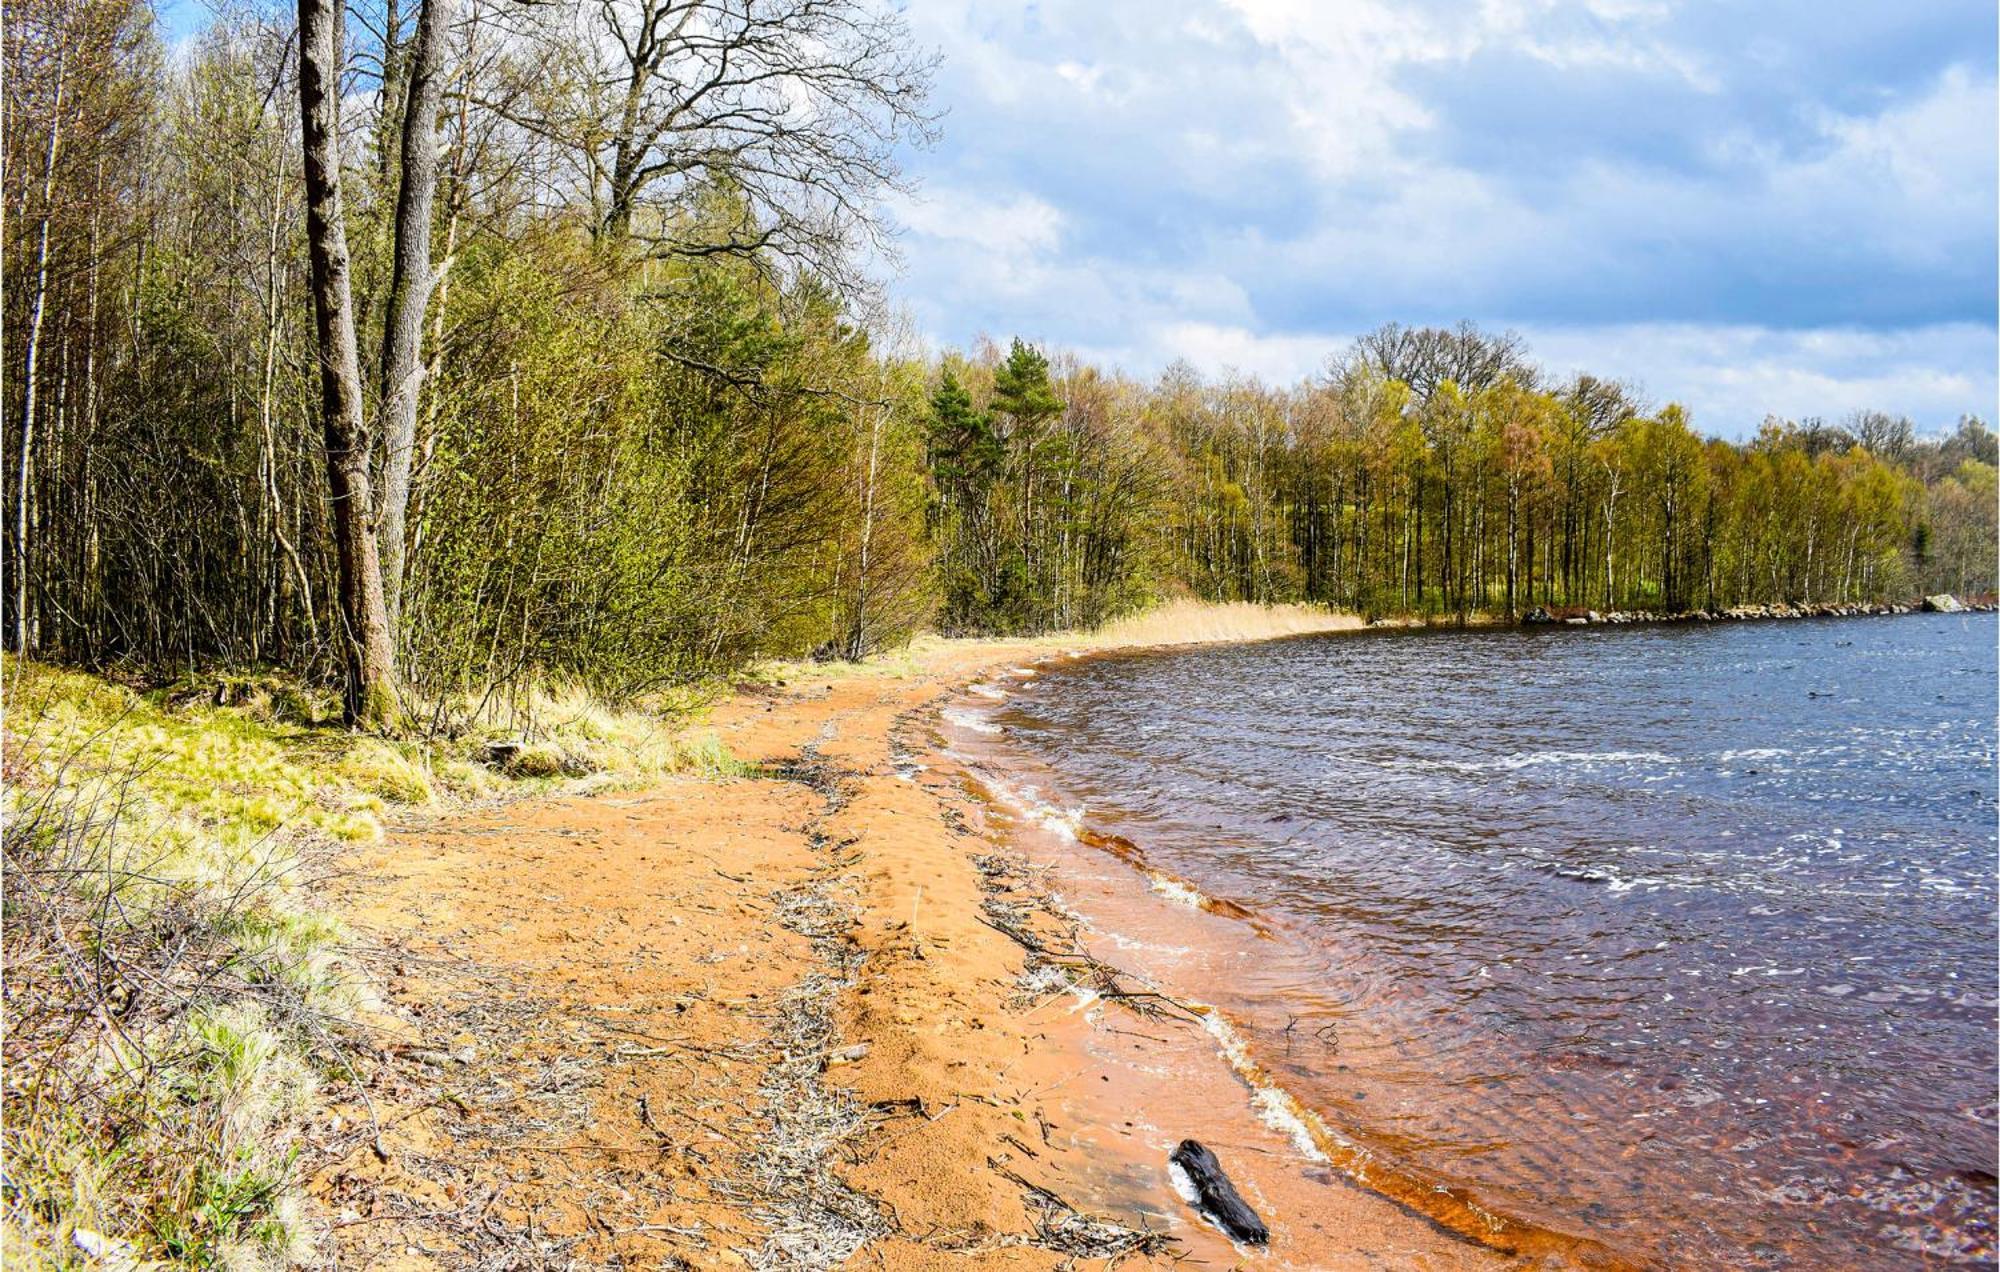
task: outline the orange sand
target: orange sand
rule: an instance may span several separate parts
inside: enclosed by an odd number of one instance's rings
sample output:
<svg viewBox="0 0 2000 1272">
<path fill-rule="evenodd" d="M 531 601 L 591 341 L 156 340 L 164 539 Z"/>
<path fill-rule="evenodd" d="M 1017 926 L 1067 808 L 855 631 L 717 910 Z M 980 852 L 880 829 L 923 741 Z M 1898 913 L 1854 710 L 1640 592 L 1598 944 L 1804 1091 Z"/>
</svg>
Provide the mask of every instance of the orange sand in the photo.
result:
<svg viewBox="0 0 2000 1272">
<path fill-rule="evenodd" d="M 1074 1254 L 1086 1213 L 1167 1232 L 1172 1243 L 1120 1266 L 1165 1266 L 1176 1253 L 1208 1264 L 1327 1269 L 1519 1266 L 1315 1165 L 1261 1120 L 1197 1023 L 1018 985 L 1025 949 L 985 920 L 983 901 L 1032 902 L 1032 882 L 994 862 L 1006 845 L 957 772 L 931 749 L 924 714 L 979 673 L 1087 642 L 929 642 L 904 661 L 739 693 L 713 719 L 734 754 L 774 776 L 673 782 L 643 793 L 519 802 L 407 825 L 362 858 L 339 900 L 381 996 L 385 1048 L 363 1064 L 386 1162 L 360 1136 L 351 1151 L 316 1170 L 314 1192 L 330 1216 L 329 1253 L 341 1266 L 1020 1267 L 1100 1266 Z M 1167 1184 L 1164 1155 L 1184 1135 L 1208 1142 L 1274 1232 L 1269 1252 L 1241 1253 L 1197 1219 Z M 1089 646 L 1245 638 L 1354 623 L 1292 613 L 1262 629 L 1249 611 L 1129 627 Z M 350 1128 L 371 1114 L 343 1109 Z"/>
</svg>

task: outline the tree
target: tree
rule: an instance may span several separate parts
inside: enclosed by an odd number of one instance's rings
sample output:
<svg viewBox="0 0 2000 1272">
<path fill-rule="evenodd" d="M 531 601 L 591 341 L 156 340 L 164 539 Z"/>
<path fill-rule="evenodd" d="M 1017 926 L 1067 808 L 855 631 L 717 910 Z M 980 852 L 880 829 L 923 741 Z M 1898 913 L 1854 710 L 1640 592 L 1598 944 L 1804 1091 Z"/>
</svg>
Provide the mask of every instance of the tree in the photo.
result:
<svg viewBox="0 0 2000 1272">
<path fill-rule="evenodd" d="M 343 203 L 339 147 L 341 78 L 345 63 L 340 6 L 332 0 L 299 0 L 299 85 L 309 252 L 320 371 L 322 428 L 337 558 L 348 720 L 358 725 L 379 727 L 390 722 L 399 707 L 395 663 L 371 493 L 369 433 L 365 425 Z"/>
<path fill-rule="evenodd" d="M 931 136 L 927 99 L 935 58 L 914 48 L 901 14 L 866 0 L 577 0 L 550 10 L 550 20 L 515 73 L 532 91 L 488 102 L 554 151 L 540 167 L 558 185 L 576 173 L 599 235 L 615 241 L 633 240 L 660 254 L 789 261 L 847 281 L 847 254 L 856 239 L 877 237 L 876 199 L 901 180 L 894 153 L 901 143 Z M 742 217 L 728 225 L 699 225 L 680 215 L 690 188 L 724 179 L 743 194 Z"/>
<path fill-rule="evenodd" d="M 935 491 L 929 530 L 937 547 L 947 626 L 954 629 L 982 622 L 997 593 L 1000 550 L 992 501 L 993 489 L 1005 462 L 1005 451 L 988 414 L 975 408 L 971 395 L 952 368 L 947 365 L 932 396 L 926 426 L 926 455 Z"/>
<path fill-rule="evenodd" d="M 1657 515 L 1658 599 L 1669 611 L 1688 607 L 1686 541 L 1689 527 L 1698 520 L 1695 510 L 1706 474 L 1700 442 L 1689 429 L 1685 409 L 1671 403 L 1654 418 L 1636 420 L 1631 427 L 1630 436 L 1634 485 L 1652 495 Z"/>
<path fill-rule="evenodd" d="M 1505 615 L 1515 616 L 1522 564 L 1520 543 L 1524 500 L 1532 496 L 1552 473 L 1546 439 L 1553 420 L 1559 418 L 1563 409 L 1553 398 L 1527 390 L 1508 377 L 1481 394 L 1477 404 L 1481 430 L 1490 448 L 1496 453 L 1503 485 L 1505 560 Z"/>
<path fill-rule="evenodd" d="M 1044 434 L 1045 425 L 1064 409 L 1050 382 L 1048 359 L 1041 351 L 1017 338 L 1012 343 L 1006 360 L 995 370 L 991 410 L 1008 422 L 1000 431 L 1017 481 L 1016 538 L 1019 579 L 1014 602 L 1021 610 L 1021 621 L 1036 626 L 1035 610 L 1048 599 L 1043 579 L 1039 578 L 1041 522 L 1037 506 L 1037 484 L 1048 455 Z"/>
<path fill-rule="evenodd" d="M 1421 404 L 1444 382 L 1454 383 L 1461 392 L 1476 392 L 1509 375 L 1530 388 L 1535 384 L 1536 368 L 1526 360 L 1526 343 L 1516 333 L 1488 334 L 1469 321 L 1452 328 L 1408 327 L 1392 322 L 1358 339 L 1345 362 L 1370 364 L 1386 378 L 1403 382 Z"/>
<path fill-rule="evenodd" d="M 383 437 L 377 515 L 385 611 L 392 633 L 399 621 L 405 568 L 405 518 L 409 500 L 421 379 L 424 316 L 437 278 L 431 268 L 431 241 L 437 180 L 438 130 L 445 79 L 441 65 L 452 9 L 452 0 L 423 0 L 408 66 L 407 103 L 401 129 L 400 186 L 394 213 L 394 264 L 383 342 L 379 388 L 382 400 Z"/>
<path fill-rule="evenodd" d="M 152 105 L 150 91 L 156 53 L 147 8 L 133 0 L 31 0 L 8 8 L 5 25 L 5 204 L 6 261 L 8 441 L 14 446 L 5 486 L 7 505 L 8 643 L 19 653 L 37 648 L 41 627 L 36 580 L 44 574 L 38 543 L 47 506 L 41 492 L 59 493 L 64 475 L 55 466 L 63 439 L 51 436 L 66 416 L 75 419 L 79 403 L 68 396 L 80 385 L 84 412 L 94 411 L 101 376 L 97 326 L 103 311 L 102 263 L 123 245 L 115 219 L 130 189 L 133 161 Z M 73 347 L 82 366 L 68 363 Z"/>
<path fill-rule="evenodd" d="M 1857 411 L 1849 419 L 1844 429 L 1874 456 L 1894 462 L 1900 461 L 1907 456 L 1915 440 L 1915 427 L 1910 418 L 1876 410 Z"/>
</svg>

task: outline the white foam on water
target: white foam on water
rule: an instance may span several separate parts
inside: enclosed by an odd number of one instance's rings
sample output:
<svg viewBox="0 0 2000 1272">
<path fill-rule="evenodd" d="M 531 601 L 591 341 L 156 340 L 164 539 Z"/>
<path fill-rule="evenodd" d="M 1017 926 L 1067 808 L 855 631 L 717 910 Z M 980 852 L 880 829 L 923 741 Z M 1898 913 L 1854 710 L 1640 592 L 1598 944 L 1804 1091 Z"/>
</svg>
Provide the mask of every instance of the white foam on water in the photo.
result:
<svg viewBox="0 0 2000 1272">
<path fill-rule="evenodd" d="M 1759 760 L 1779 758 L 1791 755 L 1791 751 L 1786 748 L 1751 748 L 1739 750 L 1735 749 L 1722 751 L 1718 758 L 1720 762 L 1726 763 L 1742 760 Z"/>
<path fill-rule="evenodd" d="M 1588 751 L 1548 750 L 1529 752 L 1516 752 L 1507 756 L 1480 760 L 1459 760 L 1414 758 L 1392 762 L 1391 766 L 1450 771 L 1469 774 L 1497 771 L 1514 771 L 1552 765 L 1588 766 L 1614 764 L 1675 764 L 1678 757 L 1659 751 Z"/>
<path fill-rule="evenodd" d="M 1640 876 L 1629 879 L 1619 876 L 1614 873 L 1607 885 L 1608 891 L 1614 894 L 1623 894 L 1641 887 L 1650 889 L 1670 885 L 1672 881 L 1664 878 L 1652 876 Z"/>
<path fill-rule="evenodd" d="M 1139 940 L 1114 931 L 1095 929 L 1101 931 L 1103 936 L 1119 949 L 1146 952 L 1179 958 L 1194 954 L 1195 950 L 1191 947 Z"/>
<path fill-rule="evenodd" d="M 1317 1114 L 1286 1089 L 1263 1078 L 1242 1037 L 1217 1009 L 1207 1008 L 1200 1012 L 1203 1028 L 1217 1041 L 1218 1049 L 1233 1071 L 1252 1089 L 1251 1102 L 1261 1121 L 1288 1139 L 1301 1156 L 1317 1164 L 1331 1164 L 1332 1159 L 1322 1147 L 1322 1142 L 1335 1142 L 1351 1153 L 1356 1165 L 1366 1162 L 1367 1153 L 1336 1135 Z M 1358 1181 L 1365 1182 L 1364 1173 L 1358 1169 L 1351 1172 Z"/>
<path fill-rule="evenodd" d="M 1003 727 L 993 723 L 973 712 L 955 708 L 947 708 L 942 713 L 942 718 L 948 723 L 983 734 L 996 735 L 1004 732 Z"/>
<path fill-rule="evenodd" d="M 1202 892 L 1183 881 L 1165 873 L 1150 870 L 1146 872 L 1150 888 L 1171 901 L 1192 909 L 1205 909 L 1210 901 Z"/>
<path fill-rule="evenodd" d="M 1660 763 L 1674 763 L 1675 757 L 1658 751 L 1578 751 L 1553 750 L 1523 753 L 1519 752 L 1494 762 L 1492 766 L 1504 770 L 1514 770 L 1551 764 Z"/>
<path fill-rule="evenodd" d="M 1077 842 L 1083 823 L 1085 810 L 1081 807 L 1067 809 L 1035 799 L 1031 787 L 1027 804 L 1028 814 L 1043 828 L 1070 842 Z"/>
<path fill-rule="evenodd" d="M 1006 690 L 995 686 L 982 683 L 976 683 L 969 686 L 969 692 L 982 697 L 993 700 L 1003 700 L 1009 696 Z"/>
<path fill-rule="evenodd" d="M 1085 810 L 1082 806 L 1066 809 L 1041 799 L 1035 786 L 1025 786 L 1018 789 L 1003 780 L 988 776 L 989 788 L 1016 811 L 1034 824 L 1068 842 L 1077 842 L 1084 822 Z"/>
</svg>

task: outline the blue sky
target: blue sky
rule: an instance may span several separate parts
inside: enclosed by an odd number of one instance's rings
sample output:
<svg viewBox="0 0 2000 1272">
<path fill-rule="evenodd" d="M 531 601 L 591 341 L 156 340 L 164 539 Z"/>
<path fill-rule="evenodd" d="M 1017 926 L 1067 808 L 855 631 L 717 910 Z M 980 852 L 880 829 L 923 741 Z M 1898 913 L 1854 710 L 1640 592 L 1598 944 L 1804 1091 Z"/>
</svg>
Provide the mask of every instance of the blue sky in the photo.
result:
<svg viewBox="0 0 2000 1272">
<path fill-rule="evenodd" d="M 1175 359 L 1287 381 L 1313 373 L 1355 334 L 1385 321 L 1478 323 L 1520 331 L 1554 373 L 1583 369 L 1638 382 L 1652 400 L 1686 402 L 1703 431 L 1741 437 L 1768 412 L 1835 417 L 1868 405 L 1908 413 L 1928 429 L 1996 411 L 1996 9 L 1990 0 L 1701 3 L 1607 0 L 1430 3 L 1387 0 L 907 0 L 917 38 L 943 53 L 936 103 L 947 111 L 938 147 L 906 157 L 919 192 L 895 202 L 903 267 L 891 293 L 935 345 L 1021 334 L 1147 375 Z"/>
</svg>

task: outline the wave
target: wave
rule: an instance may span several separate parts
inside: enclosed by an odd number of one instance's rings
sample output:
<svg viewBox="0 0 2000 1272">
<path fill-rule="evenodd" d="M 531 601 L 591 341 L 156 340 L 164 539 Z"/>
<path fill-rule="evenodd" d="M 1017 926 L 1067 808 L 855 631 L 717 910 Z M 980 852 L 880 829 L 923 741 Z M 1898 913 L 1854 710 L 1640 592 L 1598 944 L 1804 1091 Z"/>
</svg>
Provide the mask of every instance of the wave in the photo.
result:
<svg viewBox="0 0 2000 1272">
<path fill-rule="evenodd" d="M 1004 733 L 1004 727 L 995 723 L 974 712 L 956 708 L 946 708 L 942 713 L 942 717 L 947 723 L 982 734 L 997 735 Z"/>
<path fill-rule="evenodd" d="M 1260 935 L 1269 936 L 1269 931 L 1250 908 L 1233 901 L 1208 894 L 1190 880 L 1152 864 L 1137 844 L 1124 836 L 1098 831 L 1080 824 L 1071 838 L 1088 846 L 1109 852 L 1135 869 L 1144 877 L 1153 891 L 1188 908 L 1251 922 Z"/>
<path fill-rule="evenodd" d="M 1241 1033 L 1221 1010 L 1204 1004 L 1183 1004 L 1195 1013 L 1233 1073 L 1249 1090 L 1251 1104 L 1261 1121 L 1286 1137 L 1305 1160 L 1337 1169 L 1359 1185 L 1380 1194 L 1450 1230 L 1502 1252 L 1526 1258 L 1561 1258 L 1568 1263 L 1603 1269 L 1621 1269 L 1629 1266 L 1601 1242 L 1495 1212 L 1467 1191 L 1397 1165 L 1338 1131 L 1317 1111 L 1268 1074 Z"/>
<path fill-rule="evenodd" d="M 1678 762 L 1677 757 L 1658 751 L 1583 751 L 1550 750 L 1530 752 L 1517 752 L 1507 756 L 1475 761 L 1413 759 L 1406 762 L 1409 767 L 1439 769 L 1467 773 L 1518 770 L 1549 765 L 1585 766 L 1603 764 L 1672 764 Z"/>
<path fill-rule="evenodd" d="M 1243 1031 L 1215 1005 L 1184 1001 L 1180 1005 L 1196 1017 L 1233 1075 L 1245 1086 L 1253 1114 L 1287 1140 L 1303 1160 L 1326 1167 L 1464 1237 L 1504 1253 L 1531 1258 L 1554 1258 L 1606 1270 L 1630 1266 L 1599 1242 L 1492 1210 L 1464 1189 L 1387 1159 L 1344 1133 L 1264 1068 Z M 1207 893 L 1192 881 L 1152 863 L 1144 849 L 1128 837 L 1089 826 L 1084 808 L 1047 800 L 1035 784 L 1010 780 L 990 765 L 972 763 L 967 766 L 998 803 L 1013 810 L 1026 822 L 1066 842 L 1093 848 L 1118 858 L 1143 877 L 1151 891 L 1182 907 L 1246 922 L 1259 937 L 1271 940 L 1275 934 L 1258 913 L 1239 903 Z M 947 709 L 945 718 L 957 724 L 976 717 Z M 975 732 L 1001 732 L 994 725 Z"/>
<path fill-rule="evenodd" d="M 1737 750 L 1725 750 L 1717 757 L 1720 763 L 1729 763 L 1742 760 L 1764 760 L 1788 757 L 1793 753 L 1787 748 L 1749 748 Z"/>
</svg>

